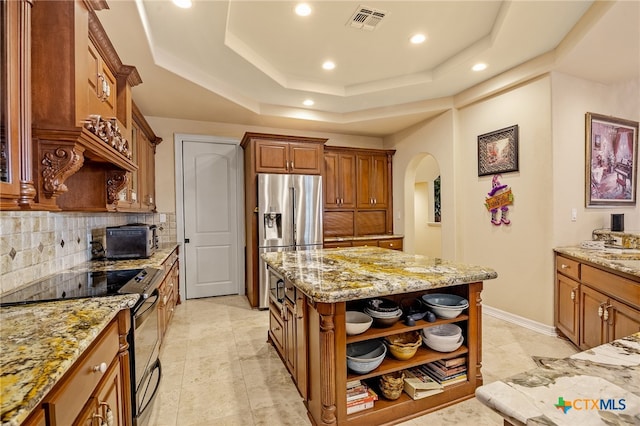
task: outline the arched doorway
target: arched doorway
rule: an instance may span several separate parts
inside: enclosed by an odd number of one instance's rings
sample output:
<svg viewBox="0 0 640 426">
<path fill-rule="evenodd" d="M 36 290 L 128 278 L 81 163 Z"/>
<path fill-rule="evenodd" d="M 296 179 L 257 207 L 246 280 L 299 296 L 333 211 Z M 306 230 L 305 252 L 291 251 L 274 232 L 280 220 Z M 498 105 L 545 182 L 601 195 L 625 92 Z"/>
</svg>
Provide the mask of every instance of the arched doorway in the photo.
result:
<svg viewBox="0 0 640 426">
<path fill-rule="evenodd" d="M 407 223 L 408 227 L 407 232 L 411 232 L 414 238 L 413 253 L 433 257 L 441 257 L 442 251 L 442 238 L 440 225 L 442 217 L 440 213 L 440 170 L 437 160 L 431 155 L 427 153 L 420 153 L 413 158 L 410 164 L 416 166 L 407 168 L 406 180 L 414 184 L 407 187 L 413 192 L 406 195 L 406 200 L 412 200 L 413 214 L 413 223 Z"/>
</svg>

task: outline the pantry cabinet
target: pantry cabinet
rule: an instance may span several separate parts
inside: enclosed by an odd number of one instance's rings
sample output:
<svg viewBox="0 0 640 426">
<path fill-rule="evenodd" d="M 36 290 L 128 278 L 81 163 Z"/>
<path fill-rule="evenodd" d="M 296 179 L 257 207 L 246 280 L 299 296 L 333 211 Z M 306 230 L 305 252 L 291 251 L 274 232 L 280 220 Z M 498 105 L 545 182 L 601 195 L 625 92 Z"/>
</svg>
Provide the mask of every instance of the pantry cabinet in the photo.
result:
<svg viewBox="0 0 640 426">
<path fill-rule="evenodd" d="M 392 212 L 392 157 L 395 150 L 380 150 L 340 147 L 325 147 L 323 176 L 325 181 L 323 231 L 324 238 L 376 235 L 391 234 L 393 229 Z"/>
<path fill-rule="evenodd" d="M 592 264 L 584 260 L 574 259 L 564 255 L 556 254 L 555 321 L 557 330 L 575 344 L 584 350 L 621 338 L 640 331 L 640 278 L 622 274 L 599 265 Z"/>
</svg>

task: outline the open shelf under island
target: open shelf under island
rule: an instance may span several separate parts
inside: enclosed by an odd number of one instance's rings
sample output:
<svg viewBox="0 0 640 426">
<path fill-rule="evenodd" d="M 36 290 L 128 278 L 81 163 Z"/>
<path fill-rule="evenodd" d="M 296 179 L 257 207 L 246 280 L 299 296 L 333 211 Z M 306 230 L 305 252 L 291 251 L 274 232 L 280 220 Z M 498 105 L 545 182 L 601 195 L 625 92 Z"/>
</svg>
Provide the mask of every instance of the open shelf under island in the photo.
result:
<svg viewBox="0 0 640 426">
<path fill-rule="evenodd" d="M 483 281 L 496 278 L 498 274 L 490 268 L 456 263 L 374 247 L 349 248 L 291 252 L 267 253 L 262 255 L 271 270 L 283 279 L 282 298 L 276 288 L 271 299 L 269 339 L 281 356 L 305 402 L 311 422 L 317 425 L 353 425 L 394 424 L 461 401 L 473 397 L 476 387 L 482 385 L 481 364 L 481 294 Z M 372 408 L 347 415 L 346 382 L 357 379 L 371 383 L 378 376 L 457 356 L 466 356 L 467 380 L 444 388 L 443 392 L 425 398 L 414 400 L 404 393 L 396 400 L 387 400 L 381 395 Z M 469 307 L 458 317 L 451 319 L 439 319 L 431 323 L 421 320 L 410 326 L 399 322 L 388 328 L 371 328 L 360 335 L 346 336 L 345 311 L 356 309 L 363 300 L 382 296 L 404 305 L 424 294 L 435 292 L 452 293 L 464 297 L 469 301 Z M 364 340 L 375 339 L 445 323 L 455 323 L 463 329 L 464 344 L 454 352 L 444 353 L 421 347 L 413 358 L 405 361 L 396 360 L 389 353 L 380 366 L 367 374 L 356 374 L 347 370 L 346 359 L 347 344 Z"/>
</svg>

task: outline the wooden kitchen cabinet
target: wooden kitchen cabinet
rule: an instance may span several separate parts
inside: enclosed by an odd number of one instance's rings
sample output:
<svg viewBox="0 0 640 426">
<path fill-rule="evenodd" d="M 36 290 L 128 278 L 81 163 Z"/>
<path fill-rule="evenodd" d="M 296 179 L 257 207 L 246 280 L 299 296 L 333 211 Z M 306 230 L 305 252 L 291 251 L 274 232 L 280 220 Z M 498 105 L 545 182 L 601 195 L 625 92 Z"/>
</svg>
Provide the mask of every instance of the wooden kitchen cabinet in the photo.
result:
<svg viewBox="0 0 640 426">
<path fill-rule="evenodd" d="M 89 40 L 88 47 L 88 69 L 87 78 L 88 90 L 83 91 L 87 97 L 87 111 L 107 117 L 115 117 L 117 113 L 116 97 L 117 91 L 117 82 L 115 77 L 105 60 L 103 60 L 96 46 L 93 41 Z"/>
<path fill-rule="evenodd" d="M 287 298 L 280 306 L 271 300 L 269 309 L 270 315 L 268 336 L 285 365 L 302 397 L 306 398 L 308 384 L 306 326 L 306 298 L 302 292 L 295 290 L 295 302 Z"/>
<path fill-rule="evenodd" d="M 357 154 L 357 207 L 360 209 L 383 209 L 387 207 L 389 199 L 390 185 L 387 156 L 375 154 Z"/>
<path fill-rule="evenodd" d="M 130 425 L 132 417 L 129 358 L 127 335 L 131 326 L 131 315 L 128 309 L 119 312 L 115 319 L 102 332 L 63 378 L 44 399 L 42 405 L 48 426 L 86 425 L 101 424 L 97 416 L 106 416 L 108 408 L 112 412 L 115 425 Z"/>
<path fill-rule="evenodd" d="M 579 347 L 584 350 L 627 336 L 640 330 L 640 279 L 618 273 L 602 266 L 556 254 L 556 280 L 555 301 L 556 315 L 555 322 L 557 330 Z"/>
<path fill-rule="evenodd" d="M 30 207 L 36 194 L 32 176 L 31 151 L 31 79 L 30 58 L 27 47 L 31 45 L 31 21 L 32 1 L 24 0 L 0 1 L 0 16 L 2 29 L 0 37 L 0 49 L 3 53 L 0 66 L 0 210 L 14 210 Z"/>
<path fill-rule="evenodd" d="M 325 157 L 324 178 L 325 182 L 324 203 L 323 234 L 324 238 L 391 234 L 393 229 L 392 216 L 392 157 L 395 150 L 378 150 L 342 147 L 325 147 Z"/>
<path fill-rule="evenodd" d="M 351 209 L 355 208 L 356 202 L 356 158 L 355 154 L 351 152 L 333 151 L 326 147 L 324 155 L 324 173 L 325 177 L 324 192 L 324 206 L 325 210 L 346 208 Z"/>
<path fill-rule="evenodd" d="M 364 247 L 368 246 L 373 247 L 377 246 L 378 247 L 396 250 L 403 250 L 403 238 L 398 237 L 396 238 L 388 238 L 357 239 L 347 239 L 340 241 L 324 241 L 323 248 L 355 247 Z"/>
<path fill-rule="evenodd" d="M 321 174 L 322 148 L 322 144 L 311 144 L 287 141 L 258 139 L 255 141 L 256 159 L 256 172 L 261 173 L 300 174 L 317 175 Z"/>
<path fill-rule="evenodd" d="M 178 247 L 166 258 L 162 265 L 164 272 L 164 276 L 158 288 L 160 296 L 160 303 L 158 309 L 158 320 L 160 332 L 160 346 L 164 341 L 164 337 L 168 328 L 176 307 L 180 303 L 179 286 L 179 266 Z"/>
</svg>

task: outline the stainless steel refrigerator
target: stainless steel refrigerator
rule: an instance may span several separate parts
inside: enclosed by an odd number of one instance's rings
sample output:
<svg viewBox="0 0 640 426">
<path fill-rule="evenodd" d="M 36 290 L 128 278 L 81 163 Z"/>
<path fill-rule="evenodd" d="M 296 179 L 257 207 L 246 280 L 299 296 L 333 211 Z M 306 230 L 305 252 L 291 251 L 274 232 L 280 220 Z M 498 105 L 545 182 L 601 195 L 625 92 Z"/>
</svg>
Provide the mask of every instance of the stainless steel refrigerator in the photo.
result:
<svg viewBox="0 0 640 426">
<path fill-rule="evenodd" d="M 258 174 L 258 247 L 259 255 L 265 252 L 317 249 L 322 248 L 323 241 L 322 224 L 322 176 L 310 175 Z M 260 256 L 259 297 L 259 308 L 264 309 L 269 307 L 269 283 L 266 265 Z"/>
</svg>

